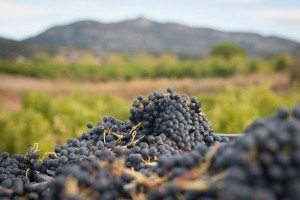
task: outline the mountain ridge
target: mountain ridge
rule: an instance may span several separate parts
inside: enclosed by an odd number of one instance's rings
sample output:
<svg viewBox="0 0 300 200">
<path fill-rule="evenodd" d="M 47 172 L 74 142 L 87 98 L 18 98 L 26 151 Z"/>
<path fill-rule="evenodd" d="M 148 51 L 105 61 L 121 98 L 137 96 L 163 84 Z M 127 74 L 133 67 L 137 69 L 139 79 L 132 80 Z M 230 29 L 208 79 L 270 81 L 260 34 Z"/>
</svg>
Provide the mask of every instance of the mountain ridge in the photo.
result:
<svg viewBox="0 0 300 200">
<path fill-rule="evenodd" d="M 23 44 L 46 45 L 56 45 L 74 48 L 84 48 L 95 51 L 99 50 L 123 52 L 135 52 L 139 51 L 152 52 L 168 52 L 177 54 L 208 55 L 212 47 L 218 43 L 225 41 L 229 41 L 237 44 L 246 49 L 251 56 L 257 57 L 270 56 L 287 52 L 294 52 L 300 50 L 300 43 L 296 41 L 291 40 L 277 36 L 264 36 L 258 33 L 248 32 L 228 32 L 210 28 L 192 27 L 183 24 L 172 22 L 158 22 L 142 17 L 132 19 L 127 19 L 122 21 L 110 23 L 105 23 L 89 19 L 78 21 L 63 25 L 53 26 L 42 32 L 36 35 L 18 42 Z M 1 47 L 1 38 L 0 40 L 0 49 Z"/>
</svg>

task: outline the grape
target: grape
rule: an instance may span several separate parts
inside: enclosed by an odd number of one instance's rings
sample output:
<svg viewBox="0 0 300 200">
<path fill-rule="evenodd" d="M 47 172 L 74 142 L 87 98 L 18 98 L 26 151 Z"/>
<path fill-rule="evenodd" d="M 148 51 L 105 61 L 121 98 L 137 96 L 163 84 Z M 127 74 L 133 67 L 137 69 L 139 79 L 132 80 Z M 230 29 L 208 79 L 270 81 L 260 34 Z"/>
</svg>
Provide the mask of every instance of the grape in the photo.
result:
<svg viewBox="0 0 300 200">
<path fill-rule="evenodd" d="M 62 164 L 67 164 L 68 160 L 69 159 L 65 156 L 63 156 L 59 158 L 59 162 Z"/>
<path fill-rule="evenodd" d="M 39 163 L 35 163 L 33 166 L 34 170 L 35 170 L 39 171 L 41 167 L 41 164 Z"/>
<path fill-rule="evenodd" d="M 7 159 L 9 156 L 10 155 L 6 152 L 4 152 L 3 151 L 2 156 L 3 159 Z"/>
<path fill-rule="evenodd" d="M 38 153 L 37 152 L 33 152 L 31 155 L 31 158 L 34 159 L 38 159 L 39 157 Z"/>
<path fill-rule="evenodd" d="M 174 92 L 173 89 L 174 88 L 168 87 L 167 90 L 168 93 L 173 93 Z M 153 94 L 153 96 L 154 96 L 154 95 Z"/>
<path fill-rule="evenodd" d="M 293 117 L 299 120 L 300 118 L 300 104 L 298 105 L 293 109 L 292 113 Z"/>
<path fill-rule="evenodd" d="M 92 122 L 88 122 L 87 124 L 87 128 L 92 129 L 94 126 Z"/>
<path fill-rule="evenodd" d="M 24 193 L 24 189 L 23 182 L 21 178 L 17 178 L 17 180 L 16 178 L 13 184 L 13 187 L 14 193 L 18 195 L 22 195 Z"/>
<path fill-rule="evenodd" d="M 12 181 L 12 180 L 8 178 L 8 179 L 3 180 L 1 183 L 1 185 L 7 188 L 10 188 L 11 187 L 13 182 Z"/>
</svg>

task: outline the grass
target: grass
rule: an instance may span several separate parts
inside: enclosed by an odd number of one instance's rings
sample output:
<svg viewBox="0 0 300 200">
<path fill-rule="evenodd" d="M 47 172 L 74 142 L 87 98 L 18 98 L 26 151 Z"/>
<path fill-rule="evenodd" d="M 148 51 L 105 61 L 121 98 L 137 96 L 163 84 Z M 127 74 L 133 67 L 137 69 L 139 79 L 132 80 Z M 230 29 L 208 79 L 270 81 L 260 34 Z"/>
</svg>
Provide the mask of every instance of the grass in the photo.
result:
<svg viewBox="0 0 300 200">
<path fill-rule="evenodd" d="M 91 121 L 95 124 L 105 115 L 113 116 L 122 120 L 128 119 L 130 106 L 134 98 L 140 93 L 144 96 L 153 91 L 165 91 L 166 87 L 171 86 L 180 94 L 196 95 L 203 104 L 203 109 L 216 132 L 227 133 L 241 133 L 246 126 L 258 117 L 266 117 L 274 113 L 277 107 L 282 105 L 290 107 L 300 102 L 299 87 L 287 89 L 287 78 L 282 78 L 282 74 L 276 74 L 265 76 L 257 74 L 249 76 L 236 76 L 231 78 L 203 79 L 184 79 L 134 80 L 127 82 L 122 81 L 102 83 L 81 82 L 83 83 L 67 81 L 41 80 L 29 78 L 1 75 L 0 90 L 1 97 L 0 110 L 0 151 L 6 151 L 18 153 L 25 153 L 28 144 L 38 142 L 42 152 L 51 151 L 55 144 L 64 144 L 69 137 L 76 137 L 86 131 L 86 123 Z M 10 107 L 13 103 L 17 107 Z"/>
<path fill-rule="evenodd" d="M 136 55 L 132 58 L 121 56 L 116 60 L 107 60 L 100 64 L 87 61 L 80 63 L 60 63 L 51 58 L 34 60 L 23 63 L 19 63 L 11 61 L 0 61 L 0 73 L 28 76 L 28 77 L 58 79 L 67 79 L 79 81 L 91 81 L 95 82 L 99 81 L 118 80 L 122 80 L 143 79 L 148 78 L 152 79 L 163 78 L 172 78 L 176 79 L 187 78 L 220 77 L 226 77 L 238 74 L 249 74 L 257 72 L 270 72 L 283 71 L 289 66 L 289 60 L 287 56 L 281 56 L 279 60 L 277 57 L 270 59 L 253 59 L 242 56 L 234 56 L 227 58 L 220 56 L 210 56 L 202 60 L 194 60 L 188 59 L 184 60 L 180 60 L 174 55 L 163 56 L 159 58 L 146 54 L 140 56 Z"/>
</svg>

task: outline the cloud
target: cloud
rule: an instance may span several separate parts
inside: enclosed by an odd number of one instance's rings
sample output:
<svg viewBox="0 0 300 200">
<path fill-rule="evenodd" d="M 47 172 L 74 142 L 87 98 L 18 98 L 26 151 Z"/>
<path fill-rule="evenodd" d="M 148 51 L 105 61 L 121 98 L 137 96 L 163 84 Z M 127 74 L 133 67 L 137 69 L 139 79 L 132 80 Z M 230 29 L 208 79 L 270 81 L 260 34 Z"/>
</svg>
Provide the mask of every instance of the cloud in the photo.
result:
<svg viewBox="0 0 300 200">
<path fill-rule="evenodd" d="M 14 2 L 2 0 L 1 2 L 0 0 L 0 18 L 8 18 L 12 19 L 17 18 L 30 17 L 42 14 L 45 14 L 49 12 L 45 7 L 30 5 L 26 5 Z"/>
<path fill-rule="evenodd" d="M 273 24 L 287 25 L 291 25 L 293 24 L 298 25 L 300 22 L 300 9 L 295 9 L 289 8 L 291 9 L 259 9 L 253 10 L 241 11 L 240 13 L 248 17 L 253 19 L 262 21 Z"/>
</svg>

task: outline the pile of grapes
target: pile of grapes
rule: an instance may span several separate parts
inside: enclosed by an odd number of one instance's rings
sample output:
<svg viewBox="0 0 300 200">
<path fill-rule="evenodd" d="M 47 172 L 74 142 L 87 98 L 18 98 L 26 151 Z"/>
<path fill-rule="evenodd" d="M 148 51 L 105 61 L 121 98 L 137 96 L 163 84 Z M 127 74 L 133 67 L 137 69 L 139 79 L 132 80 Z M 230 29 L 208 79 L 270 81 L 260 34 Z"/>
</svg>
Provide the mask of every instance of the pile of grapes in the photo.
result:
<svg viewBox="0 0 300 200">
<path fill-rule="evenodd" d="M 54 151 L 43 155 L 39 155 L 38 144 L 29 145 L 27 153 L 23 155 L 15 154 L 11 156 L 4 151 L 0 160 L 0 199 L 98 199 L 108 200 L 121 199 L 163 199 L 167 200 L 178 199 L 236 199 L 263 200 L 284 199 L 289 200 L 300 199 L 300 105 L 295 107 L 290 114 L 287 109 L 280 108 L 275 115 L 266 120 L 258 119 L 246 129 L 244 134 L 231 141 L 226 137 L 222 137 L 214 132 L 201 108 L 201 104 L 196 98 L 178 94 L 168 87 L 167 93 L 155 92 L 144 98 L 140 96 L 134 101 L 130 113 L 129 120 L 125 121 L 118 120 L 113 117 L 104 117 L 94 126 L 92 122 L 87 123 L 88 131 L 77 138 L 68 139 L 65 145 L 58 145 L 54 147 Z"/>
</svg>

